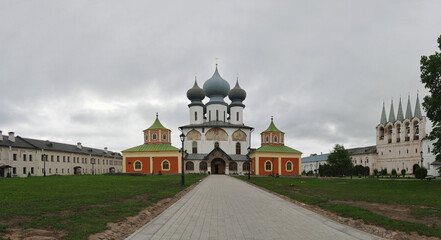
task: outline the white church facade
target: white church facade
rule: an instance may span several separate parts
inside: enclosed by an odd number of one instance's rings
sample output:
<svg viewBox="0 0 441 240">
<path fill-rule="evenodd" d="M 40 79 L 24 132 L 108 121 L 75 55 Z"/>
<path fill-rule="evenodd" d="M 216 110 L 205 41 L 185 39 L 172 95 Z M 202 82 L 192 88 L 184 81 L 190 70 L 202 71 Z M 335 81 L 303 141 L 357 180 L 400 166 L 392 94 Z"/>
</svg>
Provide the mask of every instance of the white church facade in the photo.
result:
<svg viewBox="0 0 441 240">
<path fill-rule="evenodd" d="M 198 85 L 196 78 L 192 88 L 187 91 L 189 118 L 189 123 L 178 128 L 184 135 L 183 142 L 184 159 L 178 148 L 171 146 L 170 140 L 165 137 L 161 137 L 161 133 L 166 132 L 168 137 L 170 131 L 161 124 L 157 116 L 154 124 L 144 131 L 144 144 L 123 151 L 123 172 L 130 173 L 135 172 L 149 174 L 160 173 L 164 174 L 191 173 L 216 174 L 234 174 L 243 175 L 247 174 L 262 175 L 300 175 L 300 166 L 301 152 L 284 145 L 284 133 L 276 128 L 272 117 L 270 127 L 260 134 L 268 138 L 262 138 L 262 146 L 257 149 L 250 149 L 251 132 L 255 129 L 244 124 L 244 101 L 247 95 L 246 91 L 240 87 L 238 78 L 234 87 L 230 89 L 230 84 L 220 76 L 217 64 L 213 76 L 205 81 L 202 88 Z M 160 139 L 154 140 L 152 134 L 157 134 Z M 146 138 L 146 130 L 150 137 Z M 165 162 L 167 168 L 163 167 Z M 228 97 L 229 101 L 224 101 Z M 203 102 L 208 97 L 208 101 Z M 182 170 L 182 161 L 184 166 Z"/>
<path fill-rule="evenodd" d="M 439 176 L 438 169 L 440 167 L 435 160 L 435 155 L 431 152 L 433 143 L 427 138 L 426 127 L 426 117 L 422 115 L 421 107 L 418 95 L 414 107 L 413 112 L 410 97 L 409 95 L 408 99 L 405 114 L 404 114 L 402 102 L 400 98 L 397 112 L 396 113 L 392 101 L 388 117 L 387 117 L 384 103 L 382 110 L 380 122 L 376 127 L 376 145 L 358 148 L 348 149 L 354 165 L 362 165 L 370 168 L 371 175 L 374 169 L 380 170 L 385 168 L 390 175 L 393 168 L 400 174 L 401 170 L 405 169 L 407 174 L 413 174 L 416 168 L 423 166 L 428 169 L 428 175 Z M 307 172 L 310 171 L 316 172 L 319 165 L 326 163 L 328 154 L 306 157 L 302 159 L 302 169 Z"/>
</svg>

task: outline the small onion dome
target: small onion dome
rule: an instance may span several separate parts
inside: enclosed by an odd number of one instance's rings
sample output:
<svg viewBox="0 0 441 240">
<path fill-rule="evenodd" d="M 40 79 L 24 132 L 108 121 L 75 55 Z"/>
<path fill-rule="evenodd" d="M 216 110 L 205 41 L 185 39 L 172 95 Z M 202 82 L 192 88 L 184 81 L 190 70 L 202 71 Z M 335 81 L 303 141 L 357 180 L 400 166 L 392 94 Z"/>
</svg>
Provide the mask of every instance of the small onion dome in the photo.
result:
<svg viewBox="0 0 441 240">
<path fill-rule="evenodd" d="M 203 86 L 203 89 L 209 98 L 214 97 L 219 97 L 224 98 L 228 95 L 230 88 L 230 87 L 229 83 L 220 76 L 218 72 L 217 66 L 216 65 L 216 69 L 212 77 L 205 82 Z"/>
<path fill-rule="evenodd" d="M 231 89 L 228 95 L 229 99 L 232 101 L 244 101 L 246 97 L 246 91 L 240 87 L 238 82 L 237 80 L 235 87 Z"/>
<path fill-rule="evenodd" d="M 205 98 L 205 94 L 204 90 L 199 87 L 196 80 L 195 81 L 194 86 L 190 89 L 187 92 L 187 98 L 192 101 L 201 101 Z"/>
</svg>

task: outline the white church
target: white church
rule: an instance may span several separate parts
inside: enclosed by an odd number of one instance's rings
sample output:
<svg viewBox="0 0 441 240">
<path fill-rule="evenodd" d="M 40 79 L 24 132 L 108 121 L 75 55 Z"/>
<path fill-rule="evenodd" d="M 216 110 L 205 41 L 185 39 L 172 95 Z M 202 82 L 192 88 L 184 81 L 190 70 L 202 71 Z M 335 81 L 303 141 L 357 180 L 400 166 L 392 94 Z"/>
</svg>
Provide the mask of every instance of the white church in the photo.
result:
<svg viewBox="0 0 441 240">
<path fill-rule="evenodd" d="M 410 97 L 408 97 L 405 115 L 404 113 L 401 98 L 400 99 L 397 112 L 396 113 L 392 100 L 388 117 L 387 117 L 384 102 L 379 124 L 376 127 L 376 145 L 358 148 L 348 149 L 354 165 L 361 165 L 369 167 L 372 175 L 374 169 L 380 170 L 386 168 L 389 174 L 394 168 L 399 174 L 403 168 L 407 174 L 413 174 L 416 168 L 423 166 L 428 170 L 428 175 L 439 176 L 438 169 L 440 166 L 435 160 L 435 156 L 432 152 L 433 146 L 433 142 L 427 138 L 426 129 L 426 117 L 422 115 L 421 107 L 418 95 L 414 106 L 413 112 Z M 316 172 L 319 165 L 326 163 L 328 154 L 323 154 L 302 158 L 302 169 L 307 172 L 310 171 Z"/>
</svg>

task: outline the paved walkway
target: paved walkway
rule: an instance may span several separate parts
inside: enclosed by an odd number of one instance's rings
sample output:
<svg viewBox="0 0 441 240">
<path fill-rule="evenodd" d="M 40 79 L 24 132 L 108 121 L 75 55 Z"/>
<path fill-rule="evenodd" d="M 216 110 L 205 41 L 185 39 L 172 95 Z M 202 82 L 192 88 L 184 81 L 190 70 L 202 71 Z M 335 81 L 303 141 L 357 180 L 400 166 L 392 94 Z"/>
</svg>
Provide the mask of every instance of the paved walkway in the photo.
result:
<svg viewBox="0 0 441 240">
<path fill-rule="evenodd" d="M 259 189 L 237 179 L 222 175 L 211 175 L 168 209 L 127 238 L 131 240 L 160 239 L 285 239 L 379 239 L 380 238 L 328 219 L 269 193 Z"/>
</svg>

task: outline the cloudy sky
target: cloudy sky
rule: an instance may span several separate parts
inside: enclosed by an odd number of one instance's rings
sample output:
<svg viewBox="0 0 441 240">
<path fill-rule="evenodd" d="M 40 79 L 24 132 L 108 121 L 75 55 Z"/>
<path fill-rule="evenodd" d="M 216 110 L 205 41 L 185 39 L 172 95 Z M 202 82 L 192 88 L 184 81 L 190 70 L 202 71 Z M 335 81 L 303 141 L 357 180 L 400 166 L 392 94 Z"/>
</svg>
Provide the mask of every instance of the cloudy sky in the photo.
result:
<svg viewBox="0 0 441 240">
<path fill-rule="evenodd" d="M 143 143 L 142 131 L 153 123 L 157 111 L 164 126 L 172 129 L 173 145 L 180 146 L 178 126 L 189 124 L 188 100 L 185 93 L 193 84 L 196 71 L 200 87 L 214 73 L 216 58 L 219 58 L 219 73 L 233 87 L 238 72 L 241 87 L 247 91 L 244 115 L 244 123 L 255 128 L 252 139 L 253 148 L 260 145 L 259 133 L 267 128 L 273 115 L 277 127 L 286 133 L 286 144 L 303 152 L 305 156 L 313 153 L 328 152 L 337 142 L 348 148 L 375 144 L 375 127 L 379 123 L 383 101 L 385 100 L 388 114 L 391 98 L 397 109 L 400 96 L 406 101 L 409 93 L 413 110 L 417 92 L 422 96 L 428 93 L 420 82 L 419 62 L 421 55 L 429 55 L 438 50 L 436 41 L 441 32 L 441 1 L 253 1 L 249 0 L 233 1 L 103 1 L 33 1 L 0 0 L 0 129 L 5 134 L 11 130 L 20 136 L 75 144 L 80 141 L 86 146 L 120 151 Z"/>
</svg>

